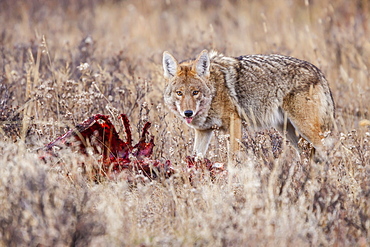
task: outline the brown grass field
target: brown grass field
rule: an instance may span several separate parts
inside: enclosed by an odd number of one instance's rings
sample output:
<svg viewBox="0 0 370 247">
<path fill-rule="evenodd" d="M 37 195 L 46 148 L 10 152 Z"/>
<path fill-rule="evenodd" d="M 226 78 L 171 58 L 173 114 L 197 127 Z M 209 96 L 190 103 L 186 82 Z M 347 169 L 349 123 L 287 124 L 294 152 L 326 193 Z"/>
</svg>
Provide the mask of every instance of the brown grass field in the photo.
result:
<svg viewBox="0 0 370 247">
<path fill-rule="evenodd" d="M 194 1 L 106 0 L 56 1 L 38 0 L 24 1 L 0 0 L 0 11 L 0 246 L 362 246 L 370 246 L 370 83 L 369 78 L 370 56 L 370 3 L 366 0 L 315 0 L 237 1 L 216 0 Z M 193 132 L 170 113 L 163 103 L 162 53 L 166 50 L 183 59 L 194 57 L 203 49 L 216 49 L 229 56 L 278 53 L 292 56 L 309 61 L 321 69 L 328 79 L 336 106 L 336 125 L 332 133 L 336 143 L 324 163 L 310 163 L 303 154 L 300 159 L 291 147 L 272 129 L 246 133 L 243 138 L 244 152 L 239 164 L 226 166 L 229 173 L 212 181 L 208 174 L 195 174 L 190 183 L 183 159 L 192 151 Z M 40 160 L 37 150 L 85 119 L 97 113 L 108 114 L 122 135 L 118 114 L 125 113 L 129 116 L 136 140 L 144 123 L 149 120 L 153 125 L 150 131 L 155 137 L 155 149 L 152 158 L 164 161 L 169 158 L 178 172 L 169 179 L 144 180 L 138 174 L 137 183 L 128 183 L 125 178 L 95 182 L 83 175 L 80 165 L 95 166 L 97 158 L 66 150 L 60 153 L 59 160 L 46 164 Z M 214 162 L 226 162 L 227 135 L 215 133 L 208 156 Z"/>
</svg>

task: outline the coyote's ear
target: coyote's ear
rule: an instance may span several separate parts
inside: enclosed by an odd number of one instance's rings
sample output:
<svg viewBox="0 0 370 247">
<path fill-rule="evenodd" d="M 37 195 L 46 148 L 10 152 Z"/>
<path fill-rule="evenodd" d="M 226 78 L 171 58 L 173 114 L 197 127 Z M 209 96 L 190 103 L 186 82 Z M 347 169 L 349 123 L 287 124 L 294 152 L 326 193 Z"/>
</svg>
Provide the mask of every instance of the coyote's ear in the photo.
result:
<svg viewBox="0 0 370 247">
<path fill-rule="evenodd" d="M 168 52 L 166 50 L 163 54 L 163 62 L 164 76 L 165 78 L 169 78 L 174 77 L 178 69 L 178 64 L 177 60 Z"/>
<path fill-rule="evenodd" d="M 195 70 L 200 77 L 208 77 L 210 74 L 210 60 L 209 55 L 207 50 L 203 50 L 200 54 L 196 60 L 195 65 Z"/>
</svg>

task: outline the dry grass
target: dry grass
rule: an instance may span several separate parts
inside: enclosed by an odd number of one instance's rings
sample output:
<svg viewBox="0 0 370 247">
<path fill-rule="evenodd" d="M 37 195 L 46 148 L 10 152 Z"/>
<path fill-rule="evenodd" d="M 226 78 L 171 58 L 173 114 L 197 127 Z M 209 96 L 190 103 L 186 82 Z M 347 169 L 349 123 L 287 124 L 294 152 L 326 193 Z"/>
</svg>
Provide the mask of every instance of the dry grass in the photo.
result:
<svg viewBox="0 0 370 247">
<path fill-rule="evenodd" d="M 0 150 L 0 246 L 156 246 L 370 246 L 370 129 L 365 120 L 370 118 L 370 88 L 369 77 L 370 55 L 369 4 L 367 0 L 347 1 L 290 1 L 286 0 L 268 1 L 184 1 L 176 0 L 162 1 L 86 1 L 48 1 L 44 0 L 24 1 L 2 0 L 0 4 L 0 107 L 1 135 Z M 180 168 L 184 159 L 191 151 L 193 133 L 170 114 L 162 104 L 163 81 L 161 63 L 162 52 L 169 49 L 176 57 L 189 58 L 204 49 L 215 48 L 228 55 L 236 55 L 259 53 L 280 53 L 308 60 L 322 69 L 330 84 L 336 105 L 336 128 L 333 133 L 336 143 L 325 164 L 310 164 L 304 159 L 300 160 L 272 129 L 249 134 L 245 138 L 246 152 L 239 166 L 228 168 L 229 172 L 226 178 L 211 182 L 207 176 L 188 182 L 186 170 L 169 179 L 132 185 L 122 181 L 95 183 L 88 181 L 79 173 L 78 164 L 82 162 L 93 164 L 95 160 L 69 152 L 61 153 L 61 160 L 75 175 L 69 178 L 55 168 L 42 163 L 34 150 L 62 134 L 69 128 L 96 113 L 110 114 L 114 123 L 118 126 L 117 113 L 127 113 L 133 124 L 136 136 L 147 119 L 153 123 L 151 133 L 157 137 L 154 158 L 164 160 L 169 158 Z M 210 150 L 210 159 L 224 162 L 226 137 L 217 132 Z"/>
</svg>

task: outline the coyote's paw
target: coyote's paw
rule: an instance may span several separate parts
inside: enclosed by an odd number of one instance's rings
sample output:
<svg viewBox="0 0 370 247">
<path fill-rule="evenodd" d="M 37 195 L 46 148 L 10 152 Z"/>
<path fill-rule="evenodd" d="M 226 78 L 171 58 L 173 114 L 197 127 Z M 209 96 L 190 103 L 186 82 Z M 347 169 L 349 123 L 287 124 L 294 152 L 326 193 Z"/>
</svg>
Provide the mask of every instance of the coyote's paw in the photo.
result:
<svg viewBox="0 0 370 247">
<path fill-rule="evenodd" d="M 195 157 L 195 160 L 196 162 L 201 161 L 204 159 L 204 155 L 201 153 L 197 153 Z"/>
</svg>

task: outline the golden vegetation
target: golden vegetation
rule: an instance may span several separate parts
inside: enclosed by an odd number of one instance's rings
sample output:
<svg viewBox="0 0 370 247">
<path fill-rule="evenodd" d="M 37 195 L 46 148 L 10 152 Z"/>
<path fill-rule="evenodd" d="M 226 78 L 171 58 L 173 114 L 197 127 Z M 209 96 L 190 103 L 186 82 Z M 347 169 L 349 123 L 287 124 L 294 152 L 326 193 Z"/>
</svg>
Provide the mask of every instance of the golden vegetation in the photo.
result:
<svg viewBox="0 0 370 247">
<path fill-rule="evenodd" d="M 369 75 L 370 57 L 369 3 L 365 0 L 347 1 L 291 1 L 287 0 L 267 1 L 210 0 L 202 1 L 97 0 L 93 1 L 48 1 L 44 0 L 20 1 L 2 0 L 0 4 L 0 119 L 1 123 L 0 162 L 0 245 L 7 246 L 148 246 L 364 246 L 370 245 L 370 131 L 369 127 L 370 91 Z M 212 182 L 207 176 L 196 178 L 189 182 L 185 171 L 167 180 L 146 182 L 133 185 L 121 180 L 96 184 L 79 175 L 78 163 L 94 164 L 95 159 L 66 151 L 61 153 L 63 168 L 42 164 L 35 150 L 64 133 L 68 128 L 97 113 L 110 114 L 113 122 L 119 127 L 118 113 L 128 113 L 137 137 L 142 126 L 147 120 L 154 124 L 150 132 L 157 137 L 154 158 L 164 160 L 169 159 L 179 167 L 192 148 L 192 132 L 163 107 L 162 96 L 163 83 L 161 62 L 163 50 L 168 50 L 178 57 L 186 59 L 196 55 L 205 48 L 218 50 L 230 56 L 259 53 L 280 53 L 309 61 L 319 67 L 328 79 L 336 105 L 336 127 L 332 134 L 335 142 L 327 163 L 310 165 L 305 159 L 300 160 L 289 146 L 271 129 L 244 136 L 245 156 L 237 167 L 228 167 L 228 177 Z M 214 161 L 225 161 L 226 137 L 217 132 L 208 155 Z M 64 176 L 65 171 L 72 172 L 73 177 Z"/>
</svg>

